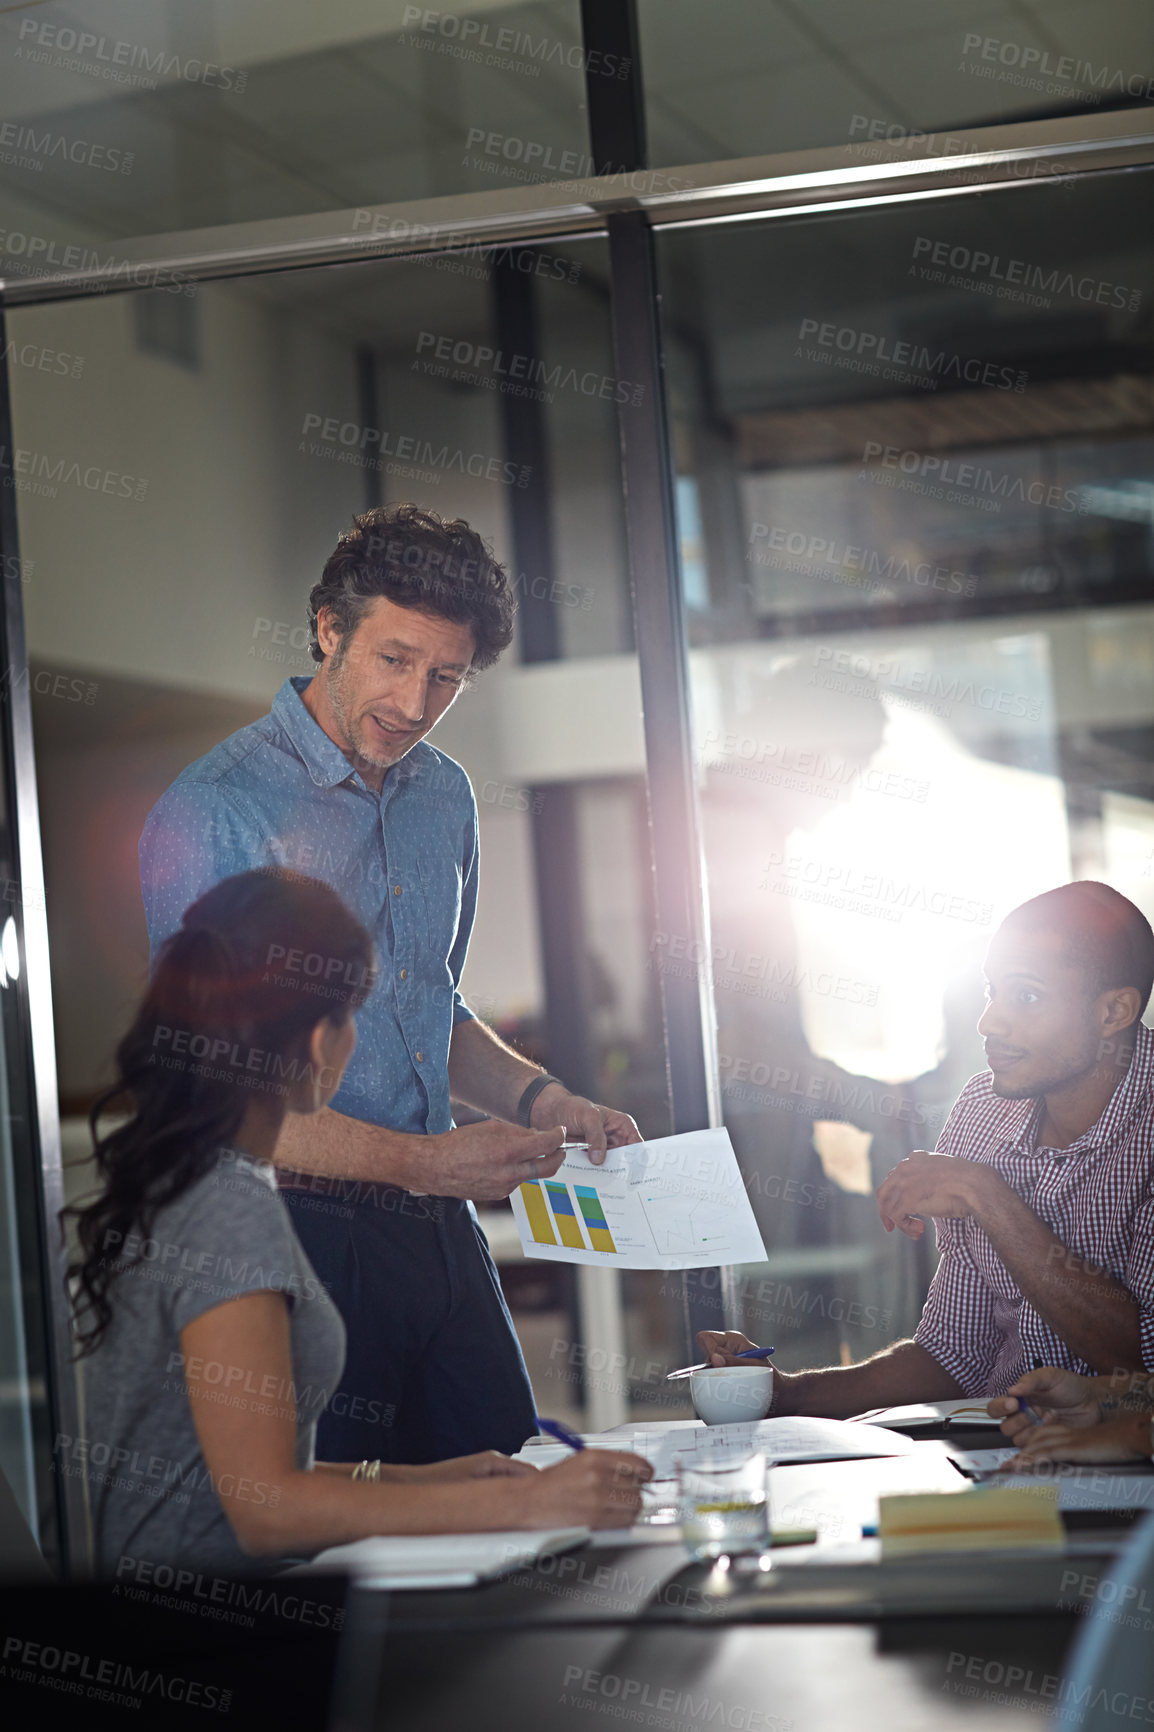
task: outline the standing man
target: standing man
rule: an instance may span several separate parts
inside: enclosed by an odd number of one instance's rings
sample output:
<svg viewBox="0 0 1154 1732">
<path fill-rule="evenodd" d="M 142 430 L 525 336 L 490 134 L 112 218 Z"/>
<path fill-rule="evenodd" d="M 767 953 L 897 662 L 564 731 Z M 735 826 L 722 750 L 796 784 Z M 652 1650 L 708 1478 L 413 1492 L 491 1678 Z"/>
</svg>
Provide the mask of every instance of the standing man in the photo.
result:
<svg viewBox="0 0 1154 1732">
<path fill-rule="evenodd" d="M 522 1181 L 557 1171 L 563 1138 L 586 1141 L 595 1163 L 613 1146 L 640 1140 L 632 1118 L 583 1099 L 509 1048 L 471 1013 L 458 990 L 476 909 L 479 858 L 476 804 L 466 772 L 425 738 L 475 674 L 493 664 L 512 639 L 514 606 L 504 571 L 470 527 L 404 503 L 364 512 L 340 539 L 308 601 L 315 677 L 287 679 L 266 717 L 234 734 L 181 773 L 147 818 L 140 846 L 142 883 L 153 954 L 197 896 L 224 877 L 267 863 L 292 868 L 330 883 L 373 934 L 377 957 L 376 983 L 357 1019 L 357 1051 L 331 1104 L 307 1120 L 290 1115 L 276 1153 L 282 1186 L 304 1248 L 346 1321 L 349 1348 L 344 1378 L 319 1425 L 318 1456 L 423 1463 L 487 1448 L 514 1451 L 536 1429 L 531 1387 L 494 1266 L 469 1202 L 504 1199 Z M 327 958 L 292 954 L 268 961 L 324 1000 Z M 450 1097 L 492 1116 L 483 1123 L 453 1129 Z"/>
</svg>

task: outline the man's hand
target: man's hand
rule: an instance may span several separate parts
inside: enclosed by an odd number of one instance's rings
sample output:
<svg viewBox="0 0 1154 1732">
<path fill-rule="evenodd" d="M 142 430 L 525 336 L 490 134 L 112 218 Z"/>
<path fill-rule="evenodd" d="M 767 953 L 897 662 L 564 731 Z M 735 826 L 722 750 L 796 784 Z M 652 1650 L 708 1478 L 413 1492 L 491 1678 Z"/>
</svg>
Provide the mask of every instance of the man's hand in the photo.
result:
<svg viewBox="0 0 1154 1732">
<path fill-rule="evenodd" d="M 607 1148 L 640 1142 L 641 1136 L 633 1119 L 625 1113 L 598 1105 L 584 1097 L 571 1093 L 558 1083 L 544 1088 L 534 1101 L 530 1113 L 530 1121 L 535 1128 L 560 1123 L 564 1124 L 566 1140 L 588 1143 L 590 1161 L 598 1165 L 604 1163 Z"/>
<path fill-rule="evenodd" d="M 1049 1437 L 1051 1426 L 1065 1430 L 1096 1426 L 1103 1416 L 1092 1380 L 1068 1370 L 1047 1367 L 1021 1377 L 1003 1397 L 995 1397 L 986 1405 L 989 1416 L 1001 1419 L 1001 1430 L 1019 1446 L 1044 1429 Z M 1038 1411 L 1044 1422 L 1044 1427 L 1037 1427 L 1021 1407 L 1024 1400 Z"/>
<path fill-rule="evenodd" d="M 882 1222 L 887 1232 L 897 1228 L 913 1239 L 920 1239 L 925 1231 L 925 1217 L 965 1218 L 979 1215 L 985 1190 L 992 1183 L 1004 1183 L 991 1167 L 957 1157 L 915 1151 L 893 1169 L 876 1192 Z"/>
<path fill-rule="evenodd" d="M 733 1366 L 747 1363 L 737 1358 L 740 1353 L 754 1349 L 759 1345 L 740 1332 L 735 1330 L 719 1331 L 702 1330 L 697 1333 L 696 1341 L 711 1367 Z"/>
<path fill-rule="evenodd" d="M 432 1194 L 470 1199 L 481 1204 L 506 1199 L 523 1182 L 553 1175 L 565 1159 L 561 1147 L 566 1135 L 565 1126 L 555 1122 L 552 1129 L 528 1131 L 494 1118 L 425 1139 L 429 1147 L 421 1163 L 421 1176 Z"/>
<path fill-rule="evenodd" d="M 1019 1454 L 1006 1463 L 1001 1471 L 1008 1472 L 1035 1469 L 1040 1463 L 1055 1462 L 1116 1463 L 1149 1459 L 1151 1451 L 1151 1414 L 1132 1415 L 1095 1425 L 1068 1425 L 1050 1422 L 1031 1428 L 1030 1435 L 1023 1440 Z"/>
</svg>

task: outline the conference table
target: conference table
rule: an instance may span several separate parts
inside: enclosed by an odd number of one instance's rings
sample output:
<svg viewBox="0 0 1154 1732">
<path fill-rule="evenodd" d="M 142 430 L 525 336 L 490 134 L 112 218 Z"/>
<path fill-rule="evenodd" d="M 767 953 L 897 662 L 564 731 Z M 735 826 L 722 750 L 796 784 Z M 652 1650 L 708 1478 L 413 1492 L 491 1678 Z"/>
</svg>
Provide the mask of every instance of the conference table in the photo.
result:
<svg viewBox="0 0 1154 1732">
<path fill-rule="evenodd" d="M 583 1549 L 547 1557 L 500 1580 L 465 1590 L 408 1592 L 351 1591 L 331 1723 L 335 1732 L 553 1732 L 588 1732 L 594 1724 L 663 1728 L 671 1732 L 910 1732 L 932 1727 L 1014 1732 L 1050 1721 L 1061 1694 L 1065 1660 L 1100 1576 L 1129 1532 L 1134 1512 L 1069 1515 L 1065 1554 L 990 1553 L 881 1560 L 878 1540 L 860 1535 L 876 1518 L 878 1495 L 888 1490 L 957 1489 L 958 1473 L 940 1437 L 924 1439 L 906 1457 L 777 1466 L 770 1476 L 774 1526 L 817 1528 L 818 1544 L 784 1548 L 724 1567 L 690 1562 L 675 1530 L 636 1529 L 625 1539 L 600 1534 Z M 974 1449 L 990 1443 L 989 1431 L 958 1434 L 952 1439 Z"/>
</svg>

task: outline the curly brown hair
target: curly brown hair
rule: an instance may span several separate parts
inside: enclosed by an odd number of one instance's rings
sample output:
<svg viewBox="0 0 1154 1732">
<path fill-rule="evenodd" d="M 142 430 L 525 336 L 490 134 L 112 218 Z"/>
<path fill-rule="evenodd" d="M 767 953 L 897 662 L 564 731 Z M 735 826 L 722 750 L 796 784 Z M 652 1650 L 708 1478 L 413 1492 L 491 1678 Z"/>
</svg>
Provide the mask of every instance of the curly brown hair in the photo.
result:
<svg viewBox="0 0 1154 1732">
<path fill-rule="evenodd" d="M 317 637 L 317 615 L 327 608 L 332 624 L 346 642 L 359 626 L 372 600 L 382 595 L 399 606 L 430 613 L 472 629 L 475 645 L 470 671 L 479 671 L 492 665 L 512 640 L 515 603 L 505 570 L 476 532 L 463 519 L 449 521 L 410 502 L 378 507 L 354 516 L 352 528 L 342 534 L 308 600 L 311 659 L 319 663 L 325 659 Z"/>
</svg>

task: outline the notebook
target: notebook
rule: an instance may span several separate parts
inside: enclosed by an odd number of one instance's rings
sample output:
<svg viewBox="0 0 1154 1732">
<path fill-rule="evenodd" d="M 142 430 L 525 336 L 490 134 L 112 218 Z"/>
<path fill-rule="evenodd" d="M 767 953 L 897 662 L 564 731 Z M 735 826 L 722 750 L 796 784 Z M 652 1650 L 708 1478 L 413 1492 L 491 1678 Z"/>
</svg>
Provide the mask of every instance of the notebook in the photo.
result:
<svg viewBox="0 0 1154 1732">
<path fill-rule="evenodd" d="M 591 1533 L 587 1527 L 526 1532 L 504 1531 L 480 1534 L 447 1534 L 427 1536 L 381 1536 L 326 1549 L 305 1566 L 308 1570 L 343 1570 L 355 1575 L 358 1587 L 373 1589 L 406 1589 L 467 1587 L 498 1578 L 542 1557 L 566 1551 L 587 1542 Z"/>
<path fill-rule="evenodd" d="M 985 1400 L 981 1398 L 955 1399 L 936 1402 L 926 1402 L 869 1410 L 852 1417 L 850 1423 L 861 1423 L 912 1430 L 954 1424 L 961 1426 L 986 1426 L 997 1428 L 1001 1422 L 987 1414 Z"/>
<path fill-rule="evenodd" d="M 991 1550 L 1062 1551 L 1066 1535 L 1059 1515 L 1057 1488 L 1051 1483 L 1024 1486 L 981 1486 L 958 1492 L 884 1495 L 879 1499 L 879 1531 L 883 1559 L 921 1552 L 949 1552 Z"/>
</svg>

